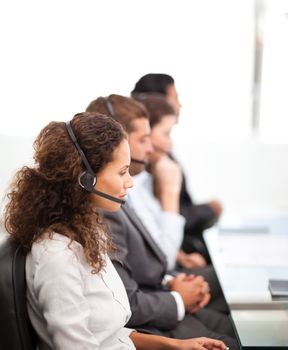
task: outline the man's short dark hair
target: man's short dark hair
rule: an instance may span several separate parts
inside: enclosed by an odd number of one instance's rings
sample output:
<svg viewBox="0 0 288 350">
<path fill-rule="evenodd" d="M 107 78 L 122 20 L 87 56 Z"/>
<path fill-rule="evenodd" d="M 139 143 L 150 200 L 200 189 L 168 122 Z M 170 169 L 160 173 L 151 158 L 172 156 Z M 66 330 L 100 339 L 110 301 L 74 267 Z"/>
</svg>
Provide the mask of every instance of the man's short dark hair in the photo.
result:
<svg viewBox="0 0 288 350">
<path fill-rule="evenodd" d="M 135 85 L 135 86 L 131 93 L 132 96 L 136 94 L 143 93 L 158 93 L 166 95 L 167 93 L 167 86 L 170 85 L 174 84 L 174 80 L 171 76 L 167 74 L 155 73 L 150 73 L 141 77 Z"/>
</svg>

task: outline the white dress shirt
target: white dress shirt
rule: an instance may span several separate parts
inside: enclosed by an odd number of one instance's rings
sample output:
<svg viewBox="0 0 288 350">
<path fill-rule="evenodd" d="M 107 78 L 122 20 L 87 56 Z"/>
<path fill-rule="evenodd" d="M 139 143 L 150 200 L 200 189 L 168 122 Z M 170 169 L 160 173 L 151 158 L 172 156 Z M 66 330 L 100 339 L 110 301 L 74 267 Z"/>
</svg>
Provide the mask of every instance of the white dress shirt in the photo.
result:
<svg viewBox="0 0 288 350">
<path fill-rule="evenodd" d="M 113 266 L 108 256 L 106 256 L 107 265 L 97 274 L 91 274 L 91 266 L 87 264 L 82 246 L 74 241 L 69 245 L 70 239 L 54 232 L 52 240 L 46 237 L 42 240 L 33 244 L 31 252 L 27 255 L 26 264 L 28 311 L 32 324 L 35 329 L 39 339 L 39 350 L 96 350 L 100 349 L 111 350 L 120 350 L 135 349 L 134 345 L 129 336 L 133 330 L 124 327 L 131 315 L 130 307 L 126 291 L 120 278 Z"/>
<path fill-rule="evenodd" d="M 175 268 L 177 255 L 182 243 L 184 234 L 185 218 L 180 214 L 172 212 L 164 212 L 159 201 L 154 195 L 153 190 L 153 178 L 151 174 L 146 171 L 144 171 L 133 177 L 134 182 L 134 186 L 129 193 L 131 205 L 151 235 L 165 255 L 167 260 L 168 269 L 171 270 Z"/>
<path fill-rule="evenodd" d="M 153 190 L 153 178 L 151 174 L 146 171 L 144 171 L 133 177 L 134 183 L 134 187 L 129 193 L 129 205 L 131 205 L 146 228 L 166 257 L 167 261 L 167 266 L 169 270 L 174 270 L 176 263 L 176 258 L 182 242 L 184 233 L 185 218 L 177 213 L 163 211 L 159 201 L 154 195 Z M 178 317 L 179 321 L 183 320 L 185 313 L 185 308 L 183 300 L 181 296 L 178 292 L 172 291 L 171 293 L 175 299 L 177 307 Z M 167 275 L 163 279 L 163 284 L 166 284 L 172 277 Z"/>
</svg>

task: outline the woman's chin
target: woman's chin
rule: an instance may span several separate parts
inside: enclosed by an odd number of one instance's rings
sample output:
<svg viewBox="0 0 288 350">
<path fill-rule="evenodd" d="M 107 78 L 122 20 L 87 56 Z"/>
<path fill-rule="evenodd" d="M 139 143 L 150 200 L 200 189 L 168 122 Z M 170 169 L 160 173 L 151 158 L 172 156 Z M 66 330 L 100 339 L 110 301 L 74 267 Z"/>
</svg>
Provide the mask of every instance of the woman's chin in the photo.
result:
<svg viewBox="0 0 288 350">
<path fill-rule="evenodd" d="M 121 208 L 121 204 L 116 203 L 112 203 L 108 205 L 106 205 L 101 207 L 101 210 L 104 210 L 110 212 L 116 212 Z"/>
</svg>

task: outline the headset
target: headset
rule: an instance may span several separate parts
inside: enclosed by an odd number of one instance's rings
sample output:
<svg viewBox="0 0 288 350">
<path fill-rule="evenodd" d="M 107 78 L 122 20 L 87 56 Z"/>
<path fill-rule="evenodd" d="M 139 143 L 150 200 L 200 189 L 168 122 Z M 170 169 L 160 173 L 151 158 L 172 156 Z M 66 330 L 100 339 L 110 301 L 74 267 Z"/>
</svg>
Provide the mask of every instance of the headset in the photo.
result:
<svg viewBox="0 0 288 350">
<path fill-rule="evenodd" d="M 113 119 L 117 120 L 115 112 L 112 104 L 110 100 L 109 101 L 109 96 L 108 96 L 103 99 L 105 99 L 106 109 L 108 110 L 109 114 Z M 131 158 L 131 162 L 137 163 L 138 164 L 147 165 L 147 163 L 146 161 L 134 158 Z"/>
<path fill-rule="evenodd" d="M 99 191 L 94 188 L 97 182 L 97 178 L 95 173 L 93 172 L 92 168 L 78 142 L 73 130 L 71 123 L 71 121 L 67 121 L 69 122 L 66 122 L 66 128 L 70 137 L 78 152 L 86 168 L 86 171 L 85 171 L 79 175 L 78 179 L 79 185 L 83 188 L 88 192 L 96 194 L 104 198 L 115 202 L 121 204 L 125 204 L 125 201 L 118 198 L 110 195 L 106 193 Z"/>
<path fill-rule="evenodd" d="M 117 119 L 115 117 L 115 112 L 112 104 L 110 100 L 109 101 L 109 96 L 105 97 L 105 99 L 106 107 L 110 115 L 113 119 Z"/>
</svg>

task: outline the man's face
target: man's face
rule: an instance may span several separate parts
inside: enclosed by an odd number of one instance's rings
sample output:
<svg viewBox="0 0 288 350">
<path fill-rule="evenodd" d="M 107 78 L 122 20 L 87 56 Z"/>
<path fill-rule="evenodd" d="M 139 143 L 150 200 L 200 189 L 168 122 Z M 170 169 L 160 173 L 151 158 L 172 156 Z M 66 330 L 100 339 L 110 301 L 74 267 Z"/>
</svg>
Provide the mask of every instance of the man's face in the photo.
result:
<svg viewBox="0 0 288 350">
<path fill-rule="evenodd" d="M 148 162 L 149 156 L 153 151 L 151 139 L 151 132 L 148 118 L 137 118 L 133 123 L 133 131 L 128 134 L 128 140 L 131 152 L 131 159 L 132 159 L 130 167 L 130 173 L 132 176 L 136 175 L 144 170 L 146 166 Z M 133 158 L 134 159 L 145 162 L 146 164 L 136 163 L 138 162 L 133 162 Z"/>
</svg>

